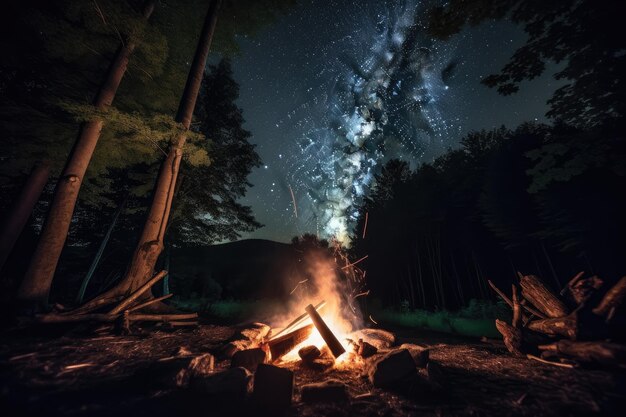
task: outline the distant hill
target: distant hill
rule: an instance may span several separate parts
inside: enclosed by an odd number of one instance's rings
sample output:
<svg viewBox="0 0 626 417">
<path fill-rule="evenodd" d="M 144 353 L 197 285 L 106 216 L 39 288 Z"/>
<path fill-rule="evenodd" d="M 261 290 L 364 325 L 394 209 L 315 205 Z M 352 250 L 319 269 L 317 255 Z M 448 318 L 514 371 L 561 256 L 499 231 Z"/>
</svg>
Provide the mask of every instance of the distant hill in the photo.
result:
<svg viewBox="0 0 626 417">
<path fill-rule="evenodd" d="M 178 294 L 189 297 L 193 293 L 200 295 L 213 291 L 217 288 L 215 284 L 219 285 L 222 299 L 245 299 L 278 298 L 286 297 L 297 281 L 297 267 L 299 255 L 291 245 L 262 239 L 250 239 L 229 243 L 209 246 L 176 248 L 172 250 L 170 264 L 172 291 Z"/>
</svg>

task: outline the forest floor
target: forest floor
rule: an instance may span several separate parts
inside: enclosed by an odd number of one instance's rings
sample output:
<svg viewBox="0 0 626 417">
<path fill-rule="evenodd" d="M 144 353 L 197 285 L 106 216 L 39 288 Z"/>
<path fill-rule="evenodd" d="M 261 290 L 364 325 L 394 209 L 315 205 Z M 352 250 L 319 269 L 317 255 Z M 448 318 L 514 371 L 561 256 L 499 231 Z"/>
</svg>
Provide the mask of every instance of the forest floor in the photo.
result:
<svg viewBox="0 0 626 417">
<path fill-rule="evenodd" d="M 431 348 L 430 359 L 442 365 L 444 376 L 444 388 L 435 395 L 417 391 L 409 395 L 374 389 L 356 368 L 330 369 L 323 372 L 304 369 L 296 364 L 288 365 L 295 373 L 296 386 L 293 404 L 288 412 L 288 416 L 484 416 L 528 416 L 619 415 L 626 404 L 626 374 L 599 370 L 561 368 L 511 356 L 501 344 L 415 330 L 394 329 L 400 343 L 414 343 Z M 81 334 L 76 331 L 34 336 L 24 331 L 4 333 L 0 347 L 0 414 L 7 416 L 194 416 L 260 415 L 249 404 L 209 397 L 171 386 L 162 381 L 163 367 L 155 366 L 159 359 L 172 357 L 181 346 L 196 354 L 214 351 L 235 332 L 232 327 L 203 325 L 198 328 L 172 331 L 153 331 L 127 336 L 98 336 Z M 306 383 L 323 381 L 333 377 L 347 384 L 351 398 L 349 402 L 337 405 L 307 404 L 301 402 L 299 387 Z M 228 362 L 217 362 L 216 368 L 228 367 Z"/>
</svg>

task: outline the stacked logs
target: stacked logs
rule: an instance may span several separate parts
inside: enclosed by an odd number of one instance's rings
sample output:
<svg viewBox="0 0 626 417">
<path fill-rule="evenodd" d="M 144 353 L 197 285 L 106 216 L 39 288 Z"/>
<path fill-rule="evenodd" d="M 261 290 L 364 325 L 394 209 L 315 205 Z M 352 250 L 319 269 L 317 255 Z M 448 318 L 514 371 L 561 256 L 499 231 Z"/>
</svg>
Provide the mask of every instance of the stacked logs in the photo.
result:
<svg viewBox="0 0 626 417">
<path fill-rule="evenodd" d="M 512 354 L 564 367 L 574 367 L 582 364 L 626 368 L 626 348 L 623 329 L 624 315 L 620 307 L 626 295 L 626 277 L 621 278 L 616 284 L 609 288 L 605 288 L 603 280 L 596 276 L 585 278 L 583 271 L 571 279 L 558 295 L 550 290 L 539 277 L 532 275 L 523 276 L 519 272 L 519 288 L 513 283 L 511 298 L 489 281 L 489 286 L 512 308 L 513 314 L 511 325 L 501 320 L 496 320 L 496 327 L 503 337 L 505 346 Z"/>
</svg>

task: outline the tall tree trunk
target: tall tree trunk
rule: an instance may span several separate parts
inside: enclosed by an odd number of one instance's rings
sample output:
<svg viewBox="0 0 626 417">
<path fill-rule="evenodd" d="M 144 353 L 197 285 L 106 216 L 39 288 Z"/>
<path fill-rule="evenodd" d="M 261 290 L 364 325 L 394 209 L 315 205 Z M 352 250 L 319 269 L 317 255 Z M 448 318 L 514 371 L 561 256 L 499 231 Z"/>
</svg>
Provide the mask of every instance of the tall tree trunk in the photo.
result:
<svg viewBox="0 0 626 417">
<path fill-rule="evenodd" d="M 181 133 L 171 147 L 167 156 L 161 167 L 154 193 L 153 200 L 143 230 L 126 275 L 122 281 L 112 289 L 81 307 L 78 311 L 86 311 L 107 304 L 118 295 L 136 290 L 149 280 L 157 260 L 164 247 L 164 237 L 168 222 L 184 146 L 187 138 L 186 133 Z M 221 0 L 212 0 L 204 24 L 177 113 L 176 121 L 182 124 L 186 129 L 190 128 L 195 105 L 203 77 L 213 35 L 217 20 Z"/>
<path fill-rule="evenodd" d="M 83 124 L 80 132 L 64 169 L 57 183 L 53 200 L 36 248 L 25 276 L 18 292 L 18 298 L 21 302 L 37 308 L 46 308 L 48 295 L 56 267 L 67 237 L 80 187 L 101 133 L 104 124 L 102 120 L 93 120 Z M 108 70 L 105 80 L 100 88 L 94 101 L 94 106 L 102 111 L 112 104 L 121 81 L 126 71 L 130 56 L 137 45 L 133 40 L 121 44 Z M 143 13 L 144 18 L 148 20 L 154 9 L 155 1 L 146 1 Z"/>
<path fill-rule="evenodd" d="M 0 227 L 0 270 L 3 266 L 28 220 L 48 180 L 50 172 L 50 164 L 46 161 L 35 165 L 21 191 L 4 220 L 2 227 Z"/>
</svg>

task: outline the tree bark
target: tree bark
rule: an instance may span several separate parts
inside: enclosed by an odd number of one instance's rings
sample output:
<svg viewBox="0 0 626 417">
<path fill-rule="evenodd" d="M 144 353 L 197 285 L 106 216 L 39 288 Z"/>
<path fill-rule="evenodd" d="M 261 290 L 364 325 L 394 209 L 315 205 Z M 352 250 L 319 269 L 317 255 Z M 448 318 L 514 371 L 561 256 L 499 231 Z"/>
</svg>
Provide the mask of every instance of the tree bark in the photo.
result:
<svg viewBox="0 0 626 417">
<path fill-rule="evenodd" d="M 556 318 L 551 318 L 531 321 L 528 325 L 528 329 L 551 336 L 563 336 L 575 341 L 578 336 L 578 322 L 576 313 L 573 313 L 567 316 Z"/>
<path fill-rule="evenodd" d="M 496 319 L 495 323 L 497 330 L 501 333 L 503 337 L 504 343 L 508 350 L 514 355 L 519 356 L 523 356 L 523 338 L 522 331 L 508 324 L 503 321 Z"/>
<path fill-rule="evenodd" d="M 568 311 L 564 303 L 553 293 L 547 288 L 539 278 L 533 275 L 530 275 L 520 278 L 520 285 L 522 289 L 522 296 L 530 302 L 540 311 L 550 318 L 562 317 L 567 315 Z"/>
<path fill-rule="evenodd" d="M 11 210 L 7 215 L 0 230 L 0 271 L 12 250 L 23 229 L 28 221 L 37 202 L 48 180 L 50 172 L 50 166 L 49 162 L 45 161 L 35 165 L 32 170 L 18 197 L 13 204 Z"/>
<path fill-rule="evenodd" d="M 127 274 L 125 278 L 126 284 L 131 291 L 138 287 L 151 276 L 156 262 L 164 247 L 164 237 L 169 218 L 176 182 L 187 136 L 184 132 L 178 138 L 171 148 L 161 169 L 147 220 Z M 207 14 L 182 98 L 179 107 L 176 120 L 188 130 L 190 126 L 197 98 L 203 77 L 207 58 L 209 52 L 216 23 L 221 0 L 213 0 Z"/>
<path fill-rule="evenodd" d="M 53 200 L 36 248 L 25 276 L 18 292 L 18 298 L 21 302 L 38 309 L 46 308 L 50 288 L 60 255 L 67 237 L 80 187 L 101 133 L 104 124 L 103 120 L 93 120 L 83 124 L 80 132 L 64 169 L 57 183 Z M 120 46 L 108 70 L 105 80 L 101 86 L 94 101 L 94 106 L 102 111 L 112 104 L 121 81 L 126 71 L 130 56 L 137 45 L 132 39 Z M 144 8 L 143 15 L 147 21 L 154 9 L 154 0 L 147 2 Z"/>
</svg>

